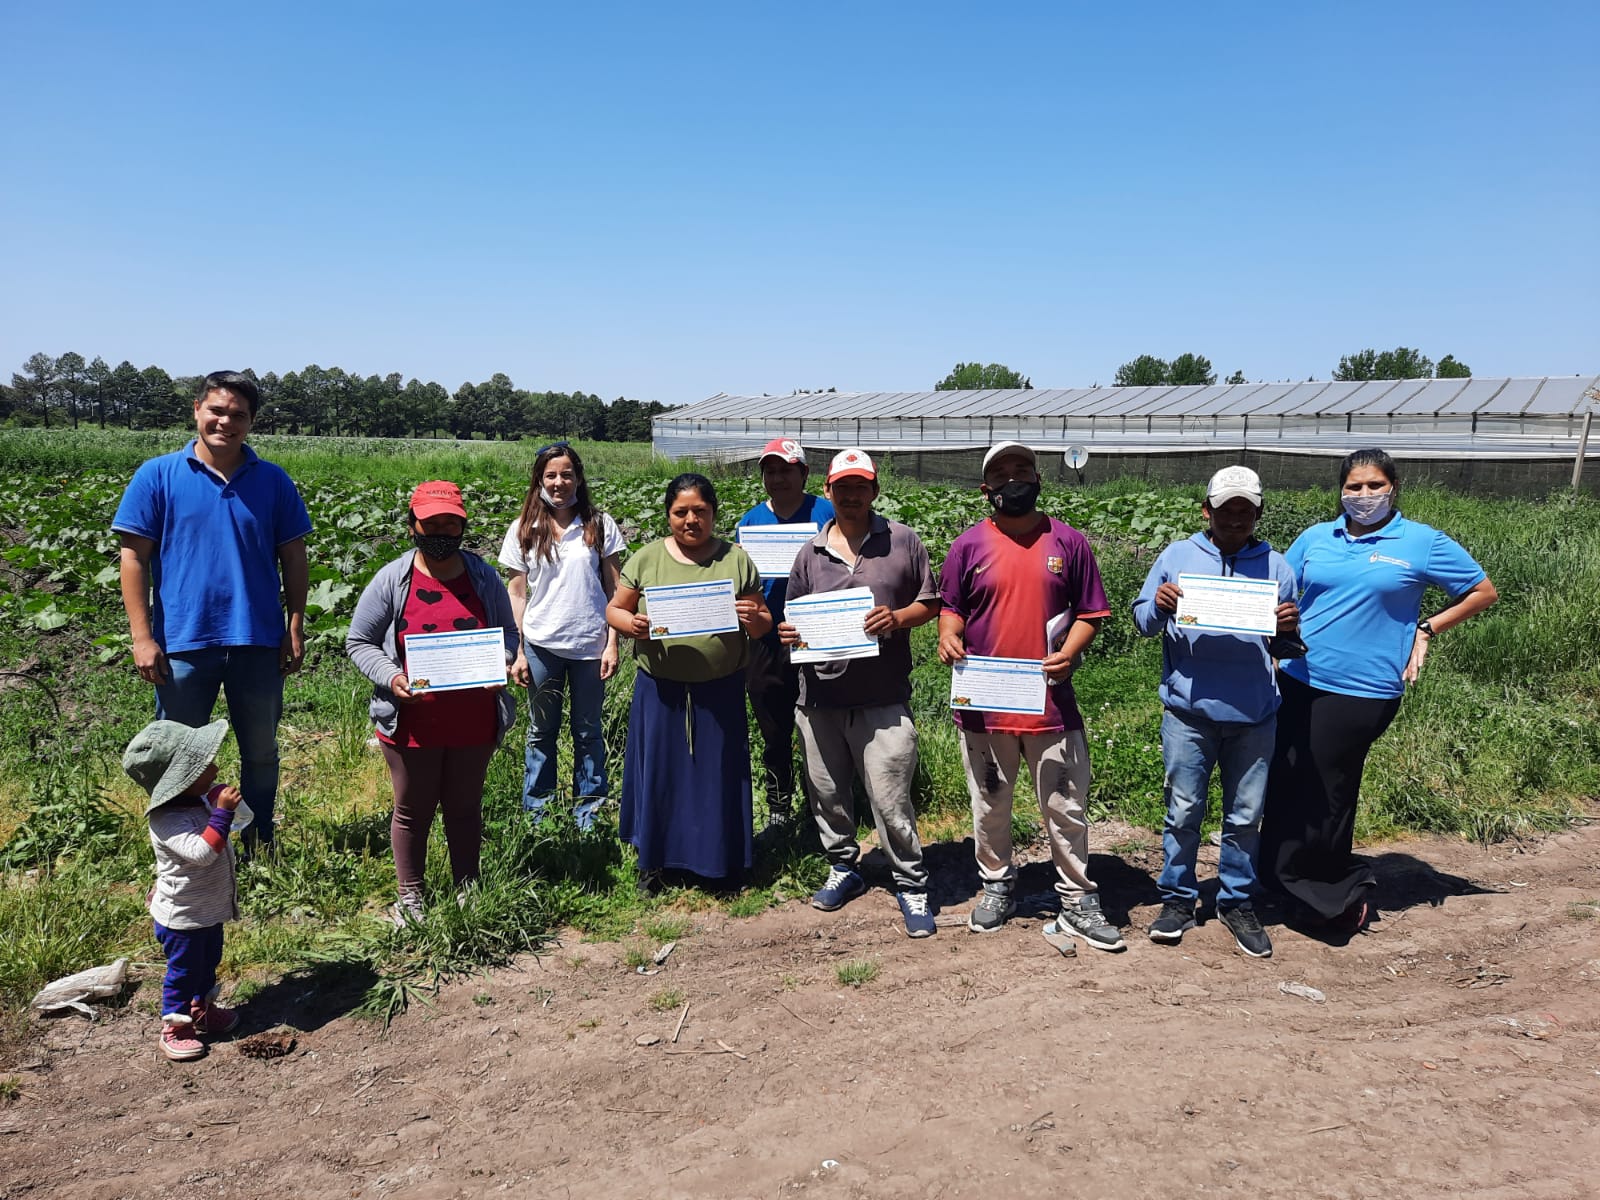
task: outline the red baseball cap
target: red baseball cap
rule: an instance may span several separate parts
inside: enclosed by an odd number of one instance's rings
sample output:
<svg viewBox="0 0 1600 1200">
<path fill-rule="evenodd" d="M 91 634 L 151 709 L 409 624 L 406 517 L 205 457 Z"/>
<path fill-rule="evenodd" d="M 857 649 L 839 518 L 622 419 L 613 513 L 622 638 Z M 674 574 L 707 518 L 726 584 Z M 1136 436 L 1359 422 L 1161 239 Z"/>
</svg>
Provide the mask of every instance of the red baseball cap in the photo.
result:
<svg viewBox="0 0 1600 1200">
<path fill-rule="evenodd" d="M 806 458 L 803 448 L 799 442 L 790 438 L 776 438 L 767 443 L 758 459 L 758 465 L 768 457 L 776 456 L 791 464 L 806 464 Z"/>
<path fill-rule="evenodd" d="M 459 487 L 451 481 L 428 481 L 417 486 L 410 499 L 410 508 L 416 519 L 421 520 L 440 515 L 457 515 L 466 521 L 467 515 Z"/>
</svg>

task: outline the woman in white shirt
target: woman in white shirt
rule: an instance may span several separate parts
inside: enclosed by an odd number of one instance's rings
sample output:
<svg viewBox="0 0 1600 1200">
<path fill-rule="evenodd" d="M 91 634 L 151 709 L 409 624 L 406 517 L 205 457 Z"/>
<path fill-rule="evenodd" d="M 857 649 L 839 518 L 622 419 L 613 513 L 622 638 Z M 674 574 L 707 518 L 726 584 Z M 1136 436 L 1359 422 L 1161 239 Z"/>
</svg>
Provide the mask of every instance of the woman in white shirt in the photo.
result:
<svg viewBox="0 0 1600 1200">
<path fill-rule="evenodd" d="M 511 572 L 507 588 L 522 636 L 522 651 L 511 667 L 513 680 L 529 688 L 530 720 L 526 745 L 524 807 L 537 818 L 555 793 L 558 739 L 565 691 L 571 690 L 570 723 L 574 754 L 572 790 L 578 827 L 588 829 L 608 792 L 602 718 L 604 682 L 617 671 L 618 635 L 606 625 L 605 610 L 616 584 L 620 555 L 626 545 L 613 519 L 592 506 L 580 456 L 565 442 L 556 442 L 537 451 L 528 494 L 500 549 L 499 562 Z"/>
</svg>

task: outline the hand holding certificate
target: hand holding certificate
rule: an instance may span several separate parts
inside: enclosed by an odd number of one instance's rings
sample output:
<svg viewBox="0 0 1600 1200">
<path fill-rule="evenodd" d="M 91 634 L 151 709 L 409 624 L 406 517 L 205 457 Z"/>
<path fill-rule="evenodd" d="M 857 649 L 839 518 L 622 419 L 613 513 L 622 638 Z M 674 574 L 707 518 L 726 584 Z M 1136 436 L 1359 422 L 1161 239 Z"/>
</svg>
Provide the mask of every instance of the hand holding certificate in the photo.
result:
<svg viewBox="0 0 1600 1200">
<path fill-rule="evenodd" d="M 1037 715 L 1045 712 L 1047 683 L 1040 660 L 969 655 L 952 666 L 950 706 L 954 709 L 1027 714 Z"/>
<path fill-rule="evenodd" d="M 875 604 L 870 587 L 859 587 L 840 591 L 819 593 L 787 600 L 786 618 L 795 628 L 800 640 L 792 647 L 791 660 L 798 664 L 876 656 L 880 653 L 878 639 L 864 632 L 864 621 Z"/>
<path fill-rule="evenodd" d="M 1194 574 L 1180 574 L 1177 581 L 1182 593 L 1178 600 L 1175 620 L 1180 629 L 1268 636 L 1276 635 L 1278 622 L 1279 585 L 1277 581 L 1244 578 L 1236 576 L 1213 576 Z"/>
<path fill-rule="evenodd" d="M 709 582 L 652 586 L 642 589 L 651 640 L 733 632 L 739 628 L 733 580 L 722 579 Z"/>
<path fill-rule="evenodd" d="M 802 547 L 816 536 L 819 526 L 814 522 L 758 526 L 741 526 L 737 531 L 737 541 L 750 557 L 763 579 L 786 578 L 791 572 L 794 561 Z"/>
<path fill-rule="evenodd" d="M 413 694 L 505 685 L 506 680 L 505 631 L 498 627 L 474 630 L 408 634 L 404 641 L 407 684 Z"/>
</svg>

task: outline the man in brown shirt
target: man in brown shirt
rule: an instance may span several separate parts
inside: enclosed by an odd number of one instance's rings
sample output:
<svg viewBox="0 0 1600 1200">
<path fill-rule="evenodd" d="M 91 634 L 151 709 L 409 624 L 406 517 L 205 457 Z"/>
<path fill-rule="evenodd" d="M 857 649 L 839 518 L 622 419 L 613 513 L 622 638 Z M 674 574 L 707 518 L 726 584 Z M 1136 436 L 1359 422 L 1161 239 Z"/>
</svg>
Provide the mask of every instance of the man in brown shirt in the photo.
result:
<svg viewBox="0 0 1600 1200">
<path fill-rule="evenodd" d="M 834 456 L 824 492 L 833 505 L 834 517 L 798 554 L 789 578 L 788 600 L 860 587 L 871 589 L 873 605 L 862 623 L 865 635 L 879 639 L 877 656 L 805 664 L 800 671 L 800 694 L 796 712 L 812 812 L 831 867 L 828 882 L 812 897 L 814 908 L 833 912 L 867 889 L 857 867 L 860 855 L 852 790 L 856 775 L 861 777 L 884 853 L 888 858 L 908 936 L 927 937 L 936 929 L 927 894 L 927 877 L 910 794 L 916 763 L 916 733 L 910 710 L 910 629 L 934 619 L 941 605 L 926 550 L 912 529 L 874 513 L 872 505 L 879 491 L 874 464 L 866 452 L 852 447 Z M 792 650 L 802 639 L 787 618 L 779 627 L 780 639 Z"/>
</svg>

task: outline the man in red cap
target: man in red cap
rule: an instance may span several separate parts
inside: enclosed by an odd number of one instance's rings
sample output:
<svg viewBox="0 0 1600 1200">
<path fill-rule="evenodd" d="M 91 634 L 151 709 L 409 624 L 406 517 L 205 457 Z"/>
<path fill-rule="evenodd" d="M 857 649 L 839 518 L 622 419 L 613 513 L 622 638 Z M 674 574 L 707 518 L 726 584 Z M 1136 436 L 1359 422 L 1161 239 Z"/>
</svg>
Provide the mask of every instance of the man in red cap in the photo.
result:
<svg viewBox="0 0 1600 1200">
<path fill-rule="evenodd" d="M 860 777 L 893 880 L 907 935 L 916 939 L 933 935 L 936 922 L 928 896 L 928 877 L 911 797 L 917 759 L 917 736 L 910 706 L 912 660 L 909 630 L 934 619 L 941 606 L 927 551 L 913 530 L 872 511 L 879 490 L 874 463 L 864 450 L 849 447 L 834 457 L 827 478 L 827 493 L 836 515 L 797 555 L 789 580 L 789 599 L 798 603 L 801 597 L 866 588 L 872 592 L 872 606 L 862 618 L 862 634 L 876 643 L 875 655 L 810 663 L 800 668 L 800 698 L 797 712 L 813 817 L 830 867 L 830 877 L 811 899 L 815 909 L 834 912 L 867 889 L 860 872 L 853 784 Z M 778 629 L 787 647 L 800 642 L 798 630 L 786 620 Z"/>
<path fill-rule="evenodd" d="M 770 827 L 787 828 L 795 815 L 794 753 L 795 707 L 799 693 L 798 675 L 775 629 L 783 619 L 788 576 L 762 577 L 765 599 L 774 619 L 773 631 L 760 640 L 752 641 L 746 679 L 747 692 L 763 741 L 762 763 Z M 752 508 L 737 522 L 739 527 L 808 524 L 818 529 L 835 515 L 830 501 L 807 492 L 808 467 L 803 446 L 792 438 L 778 438 L 766 443 L 758 463 L 768 500 Z"/>
<path fill-rule="evenodd" d="M 224 692 L 241 759 L 240 791 L 256 818 L 246 838 L 272 843 L 279 762 L 276 732 L 281 715 L 284 676 L 299 670 L 304 656 L 303 622 L 309 587 L 305 541 L 312 524 L 294 484 L 280 467 L 261 459 L 245 443 L 260 405 L 257 384 L 246 374 L 228 371 L 205 376 L 194 404 L 196 435 L 182 450 L 143 462 L 127 488 L 111 525 L 121 539 L 120 580 L 137 673 L 156 690 L 156 717 L 198 728 L 209 723 L 219 691 Z"/>
</svg>

